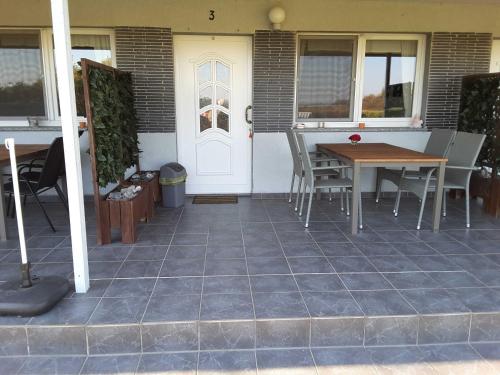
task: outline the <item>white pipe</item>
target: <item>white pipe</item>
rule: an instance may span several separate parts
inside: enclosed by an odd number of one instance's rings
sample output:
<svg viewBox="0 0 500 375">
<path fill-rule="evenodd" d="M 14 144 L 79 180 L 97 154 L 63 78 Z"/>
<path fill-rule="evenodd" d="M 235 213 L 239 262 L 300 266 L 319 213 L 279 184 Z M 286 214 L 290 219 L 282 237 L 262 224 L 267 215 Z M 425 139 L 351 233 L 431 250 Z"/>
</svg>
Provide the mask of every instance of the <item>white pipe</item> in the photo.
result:
<svg viewBox="0 0 500 375">
<path fill-rule="evenodd" d="M 82 174 L 80 150 L 76 117 L 76 106 L 71 49 L 68 4 L 68 0 L 51 0 L 52 23 L 55 49 L 54 53 L 55 57 L 57 78 L 65 159 L 65 165 L 71 233 L 75 289 L 77 293 L 85 293 L 89 287 L 89 277 L 87 247 L 84 204 L 83 197 Z"/>
<path fill-rule="evenodd" d="M 16 210 L 17 223 L 18 227 L 19 238 L 21 253 L 21 259 L 23 264 L 28 264 L 26 245 L 24 229 L 22 209 L 21 201 L 20 196 L 19 183 L 17 171 L 17 164 L 15 150 L 15 140 L 12 138 L 6 138 L 5 141 L 5 146 L 9 152 L 11 168 L 13 189 L 14 189 L 14 198 Z M 0 197 L 2 199 L 4 197 Z"/>
</svg>

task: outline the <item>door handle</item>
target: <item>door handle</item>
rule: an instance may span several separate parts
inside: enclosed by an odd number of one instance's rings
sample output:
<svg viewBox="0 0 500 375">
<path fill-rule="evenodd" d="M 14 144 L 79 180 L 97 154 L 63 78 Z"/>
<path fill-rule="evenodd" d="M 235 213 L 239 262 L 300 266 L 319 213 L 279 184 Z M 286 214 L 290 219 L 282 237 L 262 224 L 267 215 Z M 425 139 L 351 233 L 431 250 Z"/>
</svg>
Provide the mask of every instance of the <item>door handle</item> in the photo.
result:
<svg viewBox="0 0 500 375">
<path fill-rule="evenodd" d="M 253 109 L 251 105 L 248 105 L 245 110 L 245 119 L 246 123 L 250 125 L 252 124 L 252 120 L 249 119 L 249 110 Z"/>
</svg>

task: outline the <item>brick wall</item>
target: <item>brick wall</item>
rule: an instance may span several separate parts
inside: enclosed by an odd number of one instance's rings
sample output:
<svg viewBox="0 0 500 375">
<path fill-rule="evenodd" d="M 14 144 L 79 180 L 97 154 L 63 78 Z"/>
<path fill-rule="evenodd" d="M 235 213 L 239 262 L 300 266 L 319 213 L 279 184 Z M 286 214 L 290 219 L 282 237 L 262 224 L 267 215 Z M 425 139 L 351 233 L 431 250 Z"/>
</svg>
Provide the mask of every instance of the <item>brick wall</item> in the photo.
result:
<svg viewBox="0 0 500 375">
<path fill-rule="evenodd" d="M 464 75 L 479 73 L 487 73 L 489 69 L 492 39 L 492 35 L 484 33 L 440 33 L 432 33 L 431 41 L 429 69 L 425 123 L 427 127 L 455 128 L 457 124 L 461 86 L 461 80 Z"/>
<path fill-rule="evenodd" d="M 295 64 L 296 58 L 296 41 L 294 32 L 276 31 L 256 31 L 254 37 L 253 76 L 253 109 L 252 113 L 255 132 L 282 132 L 293 124 L 294 101 Z"/>
<path fill-rule="evenodd" d="M 120 27 L 115 29 L 116 41 L 116 53 L 117 67 L 122 70 L 132 72 L 133 78 L 136 110 L 139 122 L 139 132 L 175 132 L 175 94 L 173 64 L 173 47 L 171 30 L 167 28 L 129 27 Z"/>
</svg>

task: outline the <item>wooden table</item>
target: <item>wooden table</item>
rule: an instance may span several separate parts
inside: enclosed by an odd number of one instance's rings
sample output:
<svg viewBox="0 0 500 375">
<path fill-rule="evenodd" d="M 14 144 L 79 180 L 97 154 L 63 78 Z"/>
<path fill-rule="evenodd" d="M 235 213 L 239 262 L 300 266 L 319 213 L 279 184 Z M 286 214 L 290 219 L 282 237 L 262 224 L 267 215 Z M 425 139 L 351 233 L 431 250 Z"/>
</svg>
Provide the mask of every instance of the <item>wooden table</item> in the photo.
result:
<svg viewBox="0 0 500 375">
<path fill-rule="evenodd" d="M 433 222 L 432 226 L 434 232 L 439 231 L 440 220 L 440 216 L 444 178 L 444 172 L 447 160 L 446 158 L 438 157 L 407 149 L 384 143 L 360 143 L 355 145 L 343 143 L 344 144 L 317 144 L 317 149 L 336 157 L 344 163 L 353 167 L 353 194 L 351 214 L 352 216 L 352 234 L 358 233 L 359 210 L 359 200 L 361 193 L 361 185 L 360 175 L 362 167 L 390 168 L 415 167 L 435 167 L 437 171 L 436 180 L 436 190 L 434 198 L 433 211 Z"/>
<path fill-rule="evenodd" d="M 3 167 L 10 166 L 10 161 L 9 152 L 2 143 L 0 146 L 0 240 L 3 241 L 7 240 L 5 217 L 5 210 L 4 203 L 5 199 L 4 195 L 3 186 L 4 182 L 3 177 Z M 50 145 L 48 144 L 18 144 L 15 146 L 17 163 L 45 156 Z"/>
</svg>

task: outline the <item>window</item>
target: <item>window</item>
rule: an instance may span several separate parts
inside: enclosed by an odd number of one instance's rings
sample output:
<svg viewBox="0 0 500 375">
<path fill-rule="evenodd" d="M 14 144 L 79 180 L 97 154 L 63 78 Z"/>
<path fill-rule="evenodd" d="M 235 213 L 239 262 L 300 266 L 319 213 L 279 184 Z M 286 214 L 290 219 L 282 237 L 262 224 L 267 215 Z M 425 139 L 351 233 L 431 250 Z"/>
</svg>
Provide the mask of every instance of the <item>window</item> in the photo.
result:
<svg viewBox="0 0 500 375">
<path fill-rule="evenodd" d="M 408 126 L 416 115 L 420 117 L 425 43 L 425 35 L 414 35 L 367 34 L 359 36 L 337 35 L 304 35 L 299 38 L 297 70 L 298 77 L 296 99 L 296 122 L 335 122 L 337 126 L 357 126 L 358 122 L 366 122 L 367 126 Z"/>
<path fill-rule="evenodd" d="M 43 68 L 40 41 L 40 33 L 37 31 L 0 31 L 0 117 L 45 117 L 46 113 L 44 97 Z"/>
<path fill-rule="evenodd" d="M 338 39 L 310 38 L 300 40 L 298 95 L 297 97 L 299 118 L 314 119 L 337 119 L 349 120 L 352 116 L 352 101 L 353 67 L 355 43 L 354 39 Z"/>
<path fill-rule="evenodd" d="M 81 59 L 85 58 L 107 65 L 112 65 L 112 56 L 110 36 L 106 35 L 76 34 L 71 34 L 72 52 L 73 72 L 74 78 L 77 115 L 84 117 L 85 115 L 85 106 L 83 90 L 82 72 L 80 63 Z"/>
<path fill-rule="evenodd" d="M 362 108 L 362 117 L 369 118 L 412 117 L 413 93 L 415 82 L 415 76 L 417 53 L 417 41 L 411 40 L 367 40 L 364 61 L 363 99 Z"/>
<path fill-rule="evenodd" d="M 59 126 L 59 106 L 57 94 L 57 82 L 54 57 L 54 47 L 51 29 L 25 30 L 17 29 L 0 29 L 0 125 L 13 126 L 29 126 L 27 118 L 32 117 L 38 118 L 40 126 Z M 114 65 L 114 39 L 112 30 L 102 29 L 74 29 L 71 36 L 73 71 L 75 82 L 75 91 L 78 116 L 85 116 L 85 111 L 80 61 L 84 57 L 108 65 Z"/>
</svg>

